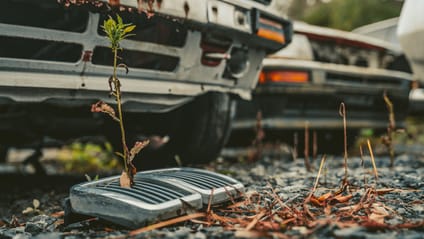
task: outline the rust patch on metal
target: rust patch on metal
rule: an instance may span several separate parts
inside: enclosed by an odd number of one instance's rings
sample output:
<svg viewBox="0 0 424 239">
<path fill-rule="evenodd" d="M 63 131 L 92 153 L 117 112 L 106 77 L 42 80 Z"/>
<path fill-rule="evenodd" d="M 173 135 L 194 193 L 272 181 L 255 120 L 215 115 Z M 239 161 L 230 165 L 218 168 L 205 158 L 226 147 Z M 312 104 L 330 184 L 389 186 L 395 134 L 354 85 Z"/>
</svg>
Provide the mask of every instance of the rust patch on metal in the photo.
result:
<svg viewBox="0 0 424 239">
<path fill-rule="evenodd" d="M 185 16 L 187 19 L 190 9 L 189 4 L 186 2 L 185 1 L 183 8 L 184 7 Z"/>
<path fill-rule="evenodd" d="M 87 62 L 91 61 L 92 57 L 92 53 L 94 53 L 90 50 L 87 50 L 83 52 L 82 59 L 83 62 Z"/>
<path fill-rule="evenodd" d="M 109 5 L 110 5 L 115 7 L 120 5 L 120 0 L 110 0 L 108 1 Z"/>
<path fill-rule="evenodd" d="M 152 18 L 150 17 L 154 16 L 154 6 L 155 0 L 137 0 L 137 8 L 139 13 L 143 13 L 142 12 L 146 14 L 148 18 Z M 156 1 L 159 8 L 162 1 L 160 1 L 160 4 L 158 1 Z M 147 7 L 144 7 L 145 3 L 147 3 Z"/>
</svg>

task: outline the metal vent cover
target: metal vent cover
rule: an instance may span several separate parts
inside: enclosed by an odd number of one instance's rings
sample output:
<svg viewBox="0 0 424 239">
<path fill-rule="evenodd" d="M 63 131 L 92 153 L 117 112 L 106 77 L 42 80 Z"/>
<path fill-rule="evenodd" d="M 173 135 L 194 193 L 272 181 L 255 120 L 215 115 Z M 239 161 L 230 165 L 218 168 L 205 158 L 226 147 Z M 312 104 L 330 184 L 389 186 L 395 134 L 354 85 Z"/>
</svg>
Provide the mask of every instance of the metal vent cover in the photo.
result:
<svg viewBox="0 0 424 239">
<path fill-rule="evenodd" d="M 171 183 L 174 185 L 181 186 L 198 192 L 202 197 L 203 204 L 207 205 L 210 199 L 212 204 L 222 203 L 234 198 L 240 197 L 241 193 L 245 190 L 243 184 L 233 178 L 220 174 L 205 170 L 190 168 L 170 168 L 168 169 L 154 170 L 146 172 L 146 175 L 150 175 L 151 177 Z"/>
<path fill-rule="evenodd" d="M 135 185 L 130 189 L 119 187 L 119 176 L 110 177 L 95 181 L 78 184 L 72 187 L 70 191 L 70 201 L 72 212 L 87 215 L 98 217 L 108 221 L 132 228 L 144 226 L 150 222 L 162 220 L 185 214 L 187 210 L 200 209 L 211 200 L 212 204 L 222 203 L 238 196 L 244 191 L 244 186 L 239 182 L 234 179 L 220 174 L 198 169 L 188 168 L 172 168 L 168 169 L 155 170 L 140 172 L 135 175 Z"/>
</svg>

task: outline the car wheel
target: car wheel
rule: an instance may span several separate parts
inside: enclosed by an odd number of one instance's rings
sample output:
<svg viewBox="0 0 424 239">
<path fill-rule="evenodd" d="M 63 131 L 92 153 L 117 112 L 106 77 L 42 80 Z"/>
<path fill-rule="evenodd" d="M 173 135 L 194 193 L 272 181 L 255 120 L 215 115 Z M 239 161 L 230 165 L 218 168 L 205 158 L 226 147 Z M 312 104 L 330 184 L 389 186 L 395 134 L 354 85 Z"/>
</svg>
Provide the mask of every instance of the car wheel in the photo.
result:
<svg viewBox="0 0 424 239">
<path fill-rule="evenodd" d="M 196 164 L 209 162 L 217 158 L 227 140 L 230 133 L 231 123 L 235 109 L 235 103 L 228 94 L 215 92 L 211 92 L 201 96 L 189 104 L 185 106 L 178 112 L 179 122 L 174 139 L 170 138 L 175 147 L 175 152 L 184 164 Z"/>
<path fill-rule="evenodd" d="M 133 162 L 139 170 L 153 169 L 157 168 L 181 166 L 182 165 L 207 163 L 217 158 L 221 150 L 229 135 L 231 120 L 234 114 L 235 106 L 229 95 L 222 93 L 212 92 L 201 96 L 184 106 L 174 111 L 155 119 L 153 123 L 151 119 L 144 122 L 146 126 L 150 126 L 155 125 L 156 130 L 149 132 L 143 130 L 131 131 L 131 124 L 127 128 L 127 141 L 129 148 L 131 143 L 146 138 L 150 139 L 151 143 L 137 155 Z M 115 150 L 121 152 L 122 148 L 120 137 L 120 133 L 116 127 L 109 127 L 109 131 L 108 139 L 112 144 Z M 154 139 L 159 137 L 152 137 L 148 135 L 157 135 L 169 135 L 169 141 L 158 147 Z M 146 117 L 142 116 L 135 117 L 141 120 Z M 181 162 L 177 162 L 176 157 L 177 155 Z M 159 119 L 162 125 L 157 126 Z"/>
</svg>

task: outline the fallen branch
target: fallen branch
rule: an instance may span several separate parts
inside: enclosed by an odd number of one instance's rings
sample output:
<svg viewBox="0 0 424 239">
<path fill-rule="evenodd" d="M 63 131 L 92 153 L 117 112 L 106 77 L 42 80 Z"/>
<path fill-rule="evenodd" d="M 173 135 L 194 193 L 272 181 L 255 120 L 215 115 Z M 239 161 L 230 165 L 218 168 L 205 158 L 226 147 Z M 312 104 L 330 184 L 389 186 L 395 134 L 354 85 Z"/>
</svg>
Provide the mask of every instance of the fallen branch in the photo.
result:
<svg viewBox="0 0 424 239">
<path fill-rule="evenodd" d="M 207 215 L 206 213 L 202 212 L 200 213 L 196 213 L 183 216 L 164 221 L 154 224 L 138 229 L 134 230 L 129 232 L 129 236 L 134 236 L 139 234 L 145 232 L 157 229 L 175 224 L 193 219 L 204 217 L 208 216 Z"/>
</svg>

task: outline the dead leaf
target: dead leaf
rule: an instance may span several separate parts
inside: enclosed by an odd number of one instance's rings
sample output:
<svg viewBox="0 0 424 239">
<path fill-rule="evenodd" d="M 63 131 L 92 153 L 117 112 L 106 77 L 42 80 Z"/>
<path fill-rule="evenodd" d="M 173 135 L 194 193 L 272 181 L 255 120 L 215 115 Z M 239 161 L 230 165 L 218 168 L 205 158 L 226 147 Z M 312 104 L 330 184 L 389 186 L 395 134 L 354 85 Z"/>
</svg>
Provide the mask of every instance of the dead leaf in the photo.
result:
<svg viewBox="0 0 424 239">
<path fill-rule="evenodd" d="M 326 200 L 333 195 L 331 194 L 333 193 L 329 192 L 325 194 L 324 194 L 317 198 L 318 201 L 322 202 Z"/>
<path fill-rule="evenodd" d="M 248 231 L 252 229 L 259 221 L 266 213 L 263 211 L 261 212 L 254 217 L 254 218 L 245 229 L 246 230 Z"/>
<path fill-rule="evenodd" d="M 385 188 L 383 189 L 377 189 L 376 191 L 378 195 L 383 195 L 390 192 L 394 191 L 396 189 L 389 188 Z"/>
<path fill-rule="evenodd" d="M 117 231 L 115 229 L 107 227 L 105 227 L 104 230 L 106 232 L 112 232 Z"/>
<path fill-rule="evenodd" d="M 377 204 L 373 204 L 371 210 L 371 215 L 369 215 L 369 219 L 380 224 L 384 224 L 384 218 L 390 215 L 388 211 L 383 207 Z"/>
<path fill-rule="evenodd" d="M 282 224 L 281 224 L 274 221 L 261 221 L 260 223 L 259 221 L 256 227 L 258 227 L 256 228 L 262 231 L 276 231 L 280 229 L 286 225 Z"/>
<path fill-rule="evenodd" d="M 323 202 L 319 201 L 316 197 L 312 195 L 311 199 L 310 197 L 310 202 L 317 206 L 323 206 L 324 204 Z"/>
<path fill-rule="evenodd" d="M 329 216 L 331 213 L 332 208 L 331 205 L 327 205 L 324 209 L 324 211 L 325 215 Z"/>
<path fill-rule="evenodd" d="M 128 172 L 123 171 L 120 177 L 120 186 L 126 188 L 131 188 L 131 180 L 128 174 L 126 173 Z"/>
<path fill-rule="evenodd" d="M 164 227 L 168 226 L 182 222 L 198 218 L 206 217 L 206 213 L 196 213 L 192 214 L 175 218 L 165 221 L 164 221 L 154 224 L 135 230 L 129 232 L 129 236 L 134 236 L 139 234 L 145 232 Z"/>
<path fill-rule="evenodd" d="M 360 225 L 369 229 L 370 230 L 381 230 L 387 228 L 391 228 L 391 226 L 387 224 L 383 223 L 380 223 L 372 220 L 368 220 L 360 224 Z"/>
<path fill-rule="evenodd" d="M 403 224 L 397 225 L 397 228 L 413 229 L 416 228 L 423 228 L 424 226 L 424 219 L 423 221 L 415 223 L 412 223 L 408 222 Z"/>
<path fill-rule="evenodd" d="M 146 140 L 142 141 L 137 141 L 131 149 L 130 152 L 129 160 L 132 161 L 139 152 L 145 147 L 149 144 L 149 140 Z"/>
<path fill-rule="evenodd" d="M 56 228 L 64 224 L 64 219 L 60 219 L 56 221 L 55 220 L 54 224 L 56 227 Z"/>
<path fill-rule="evenodd" d="M 64 216 L 64 211 L 63 210 L 61 211 L 55 212 L 50 215 L 53 217 L 58 218 Z"/>
<path fill-rule="evenodd" d="M 92 105 L 91 108 L 91 112 L 100 112 L 105 113 L 112 117 L 112 119 L 118 122 L 120 122 L 119 118 L 116 117 L 115 110 L 110 106 L 106 103 L 102 101 L 98 101 L 98 102 Z"/>
<path fill-rule="evenodd" d="M 350 199 L 354 196 L 350 194 L 348 195 L 344 195 L 346 196 L 340 195 L 338 195 L 330 199 L 330 204 L 340 203 L 344 203 L 350 200 Z"/>
</svg>

